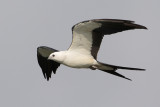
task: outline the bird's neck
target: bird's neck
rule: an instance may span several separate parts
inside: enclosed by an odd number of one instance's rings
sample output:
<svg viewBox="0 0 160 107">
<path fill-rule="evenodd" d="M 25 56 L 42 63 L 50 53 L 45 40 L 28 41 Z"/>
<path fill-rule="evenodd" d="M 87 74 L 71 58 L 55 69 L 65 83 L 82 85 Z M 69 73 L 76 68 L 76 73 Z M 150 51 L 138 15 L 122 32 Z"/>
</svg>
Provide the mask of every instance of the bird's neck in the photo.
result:
<svg viewBox="0 0 160 107">
<path fill-rule="evenodd" d="M 63 63 L 66 58 L 67 54 L 67 51 L 58 51 L 60 52 L 55 52 L 55 56 L 54 60 L 60 63 Z"/>
</svg>

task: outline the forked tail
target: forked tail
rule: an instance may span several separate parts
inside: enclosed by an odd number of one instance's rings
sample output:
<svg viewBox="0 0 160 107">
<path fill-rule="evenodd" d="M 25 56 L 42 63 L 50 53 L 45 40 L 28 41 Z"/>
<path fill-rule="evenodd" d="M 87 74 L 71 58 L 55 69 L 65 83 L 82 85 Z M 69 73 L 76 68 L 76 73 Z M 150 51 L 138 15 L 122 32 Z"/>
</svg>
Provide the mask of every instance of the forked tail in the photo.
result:
<svg viewBox="0 0 160 107">
<path fill-rule="evenodd" d="M 132 80 L 116 72 L 117 69 L 121 69 L 130 70 L 134 70 L 145 71 L 145 69 L 138 68 L 124 67 L 112 65 L 99 62 L 98 61 L 99 64 L 97 68 L 98 69 L 100 70 L 114 75 L 117 76 L 124 78 L 128 80 Z"/>
</svg>

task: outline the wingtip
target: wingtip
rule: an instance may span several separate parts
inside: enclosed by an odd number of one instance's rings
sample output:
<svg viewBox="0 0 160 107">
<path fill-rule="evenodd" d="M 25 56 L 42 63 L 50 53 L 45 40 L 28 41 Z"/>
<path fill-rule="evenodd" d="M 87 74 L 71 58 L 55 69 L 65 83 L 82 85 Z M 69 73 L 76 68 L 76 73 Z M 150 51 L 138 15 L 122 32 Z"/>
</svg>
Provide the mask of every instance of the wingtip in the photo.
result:
<svg viewBox="0 0 160 107">
<path fill-rule="evenodd" d="M 148 30 L 148 28 L 144 26 L 140 25 L 139 27 L 140 29 L 144 29 Z"/>
<path fill-rule="evenodd" d="M 45 78 L 48 82 L 49 81 L 49 77 L 46 76 L 46 74 L 42 74 L 44 75 L 44 80 Z"/>
<path fill-rule="evenodd" d="M 141 69 L 141 71 L 146 71 L 146 69 Z"/>
<path fill-rule="evenodd" d="M 52 77 L 49 77 L 45 78 L 47 81 L 49 81 L 49 79 Z"/>
<path fill-rule="evenodd" d="M 134 28 L 135 29 L 144 29 L 148 30 L 148 28 L 142 25 L 136 24 L 135 25 L 132 21 L 132 23 L 125 23 L 128 24 L 132 24 L 130 26 Z"/>
</svg>

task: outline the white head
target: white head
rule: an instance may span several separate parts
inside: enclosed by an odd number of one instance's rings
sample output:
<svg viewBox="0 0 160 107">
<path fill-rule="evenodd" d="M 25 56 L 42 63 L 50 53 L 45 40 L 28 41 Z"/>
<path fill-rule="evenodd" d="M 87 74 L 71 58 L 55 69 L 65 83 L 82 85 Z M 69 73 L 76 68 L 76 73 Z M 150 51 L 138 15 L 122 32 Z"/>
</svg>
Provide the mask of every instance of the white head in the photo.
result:
<svg viewBox="0 0 160 107">
<path fill-rule="evenodd" d="M 50 54 L 48 58 L 48 60 L 51 60 L 56 61 L 62 63 L 64 61 L 65 57 L 66 56 L 64 51 L 60 51 L 62 52 L 55 52 Z"/>
</svg>

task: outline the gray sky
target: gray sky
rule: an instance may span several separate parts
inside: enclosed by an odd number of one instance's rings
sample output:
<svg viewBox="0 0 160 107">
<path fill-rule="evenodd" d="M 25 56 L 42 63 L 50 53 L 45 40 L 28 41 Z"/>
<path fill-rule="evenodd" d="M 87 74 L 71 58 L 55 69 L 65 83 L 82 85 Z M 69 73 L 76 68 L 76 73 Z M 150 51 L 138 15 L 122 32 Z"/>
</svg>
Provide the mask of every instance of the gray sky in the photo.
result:
<svg viewBox="0 0 160 107">
<path fill-rule="evenodd" d="M 64 1 L 60 0 L 0 0 L 0 48 L 1 52 L 0 59 L 0 106 L 3 107 L 78 107 L 160 107 L 160 92 L 159 94 L 160 87 L 159 83 L 160 79 L 160 70 L 159 72 L 160 61 L 159 57 L 160 51 L 159 18 L 160 20 L 159 7 L 160 1 L 158 0 L 111 0 L 68 0 Z M 56 75 L 52 75 L 52 79 L 48 82 L 44 79 L 40 68 L 37 62 L 36 49 L 39 46 L 48 46 L 60 50 L 64 50 L 68 48 L 71 42 L 72 37 L 71 28 L 73 25 L 81 21 L 92 19 L 98 19 L 101 18 L 107 18 L 132 20 L 139 24 L 146 26 L 149 30 L 135 30 L 114 34 L 116 35 L 105 36 L 102 43 L 98 56 L 98 60 L 109 64 L 132 67 L 138 67 L 148 69 L 144 72 L 122 70 L 118 70 L 118 72 L 133 80 L 132 82 L 97 70 L 93 71 L 88 69 L 74 69 L 61 65 L 58 69 Z"/>
</svg>

